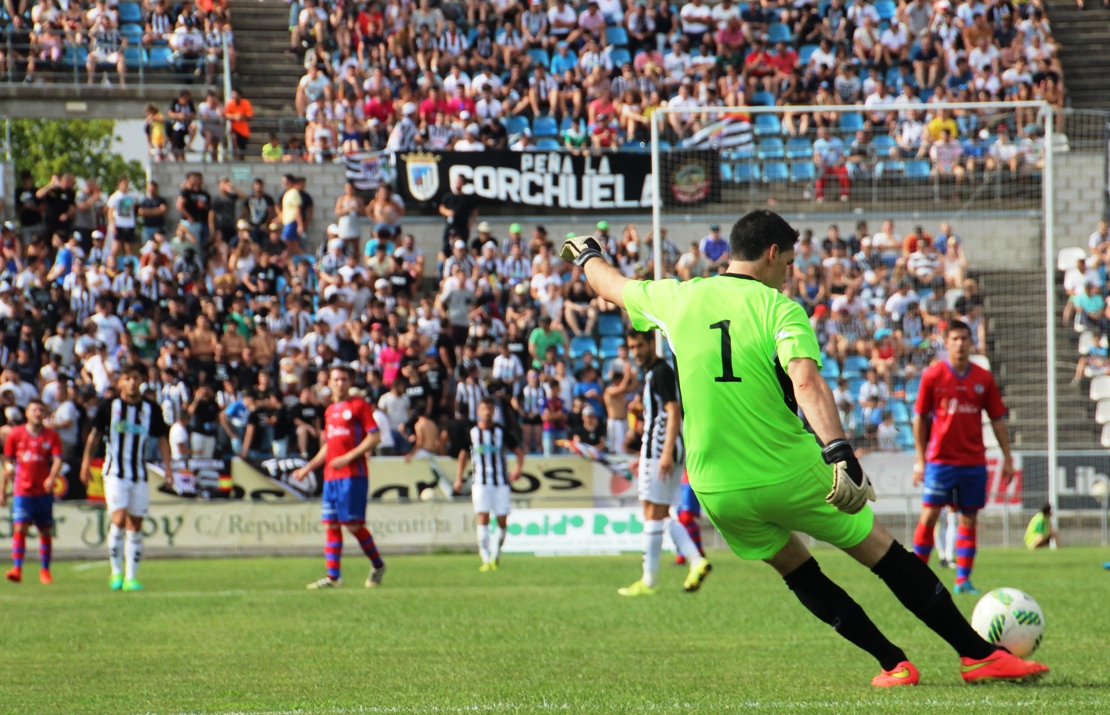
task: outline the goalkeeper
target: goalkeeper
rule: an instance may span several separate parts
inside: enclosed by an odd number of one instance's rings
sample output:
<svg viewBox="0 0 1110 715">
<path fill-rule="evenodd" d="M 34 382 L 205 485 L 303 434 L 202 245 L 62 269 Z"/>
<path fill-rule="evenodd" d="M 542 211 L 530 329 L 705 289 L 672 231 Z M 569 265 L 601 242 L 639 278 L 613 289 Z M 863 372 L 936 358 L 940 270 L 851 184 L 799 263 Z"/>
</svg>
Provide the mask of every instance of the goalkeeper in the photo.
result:
<svg viewBox="0 0 1110 715">
<path fill-rule="evenodd" d="M 852 643 L 874 656 L 883 670 L 871 682 L 880 687 L 917 684 L 920 675 L 901 649 L 889 641 L 845 591 L 826 577 L 795 531 L 835 545 L 872 570 L 906 607 L 956 650 L 965 682 L 1031 680 L 1048 671 L 1046 666 L 1020 659 L 982 639 L 968 624 L 935 574 L 877 523 L 867 501 L 876 499 L 873 488 L 845 437 L 830 389 L 820 374 L 821 356 L 816 337 L 803 309 L 779 291 L 792 265 L 797 231 L 773 211 L 755 210 L 738 219 L 731 231 L 728 270 L 716 277 L 686 281 L 630 281 L 608 263 L 598 242 L 590 236 L 571 239 L 562 247 L 562 257 L 582 267 L 590 284 L 603 298 L 626 308 L 636 330 L 661 329 L 675 354 L 681 391 L 689 481 L 709 518 L 738 557 L 770 563 L 806 608 Z M 825 448 L 820 447 L 797 416 L 799 405 Z"/>
</svg>

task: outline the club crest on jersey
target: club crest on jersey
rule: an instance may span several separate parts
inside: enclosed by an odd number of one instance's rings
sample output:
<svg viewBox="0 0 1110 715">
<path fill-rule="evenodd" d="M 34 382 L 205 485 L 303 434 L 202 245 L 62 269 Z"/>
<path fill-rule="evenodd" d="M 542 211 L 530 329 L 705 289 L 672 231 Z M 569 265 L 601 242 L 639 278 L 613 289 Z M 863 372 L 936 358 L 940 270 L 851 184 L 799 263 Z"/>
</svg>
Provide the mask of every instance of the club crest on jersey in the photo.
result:
<svg viewBox="0 0 1110 715">
<path fill-rule="evenodd" d="M 351 420 L 353 416 L 351 410 L 347 409 L 342 412 L 341 417 L 345 420 Z"/>
<path fill-rule="evenodd" d="M 974 392 L 979 395 L 983 394 L 985 390 L 984 386 L 981 384 L 975 384 L 973 388 Z"/>
</svg>

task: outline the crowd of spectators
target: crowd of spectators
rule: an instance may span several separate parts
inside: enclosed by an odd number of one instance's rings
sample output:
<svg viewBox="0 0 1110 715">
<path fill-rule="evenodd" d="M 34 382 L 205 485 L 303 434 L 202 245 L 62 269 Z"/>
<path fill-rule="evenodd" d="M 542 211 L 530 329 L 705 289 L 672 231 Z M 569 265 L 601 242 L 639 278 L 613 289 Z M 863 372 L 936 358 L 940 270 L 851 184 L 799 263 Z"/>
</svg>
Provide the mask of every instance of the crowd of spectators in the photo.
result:
<svg viewBox="0 0 1110 715">
<path fill-rule="evenodd" d="M 359 150 L 431 148 L 475 151 L 500 148 L 528 149 L 609 150 L 647 140 L 650 115 L 661 106 L 689 108 L 689 113 L 671 114 L 663 135 L 669 142 L 687 140 L 716 118 L 696 110 L 705 106 L 737 107 L 734 118 L 744 119 L 746 105 L 859 105 L 863 126 L 845 125 L 835 111 L 787 112 L 773 130 L 792 137 L 841 132 L 845 149 L 857 129 L 897 138 L 892 155 L 932 157 L 938 171 L 962 174 L 968 168 L 947 144 L 995 132 L 1000 121 L 989 111 L 962 110 L 950 116 L 896 109 L 908 102 L 971 102 L 1006 99 L 1041 99 L 1063 108 L 1062 70 L 1042 1 L 952 1 L 832 0 L 771 3 L 691 0 L 680 7 L 653 0 L 602 0 L 575 5 L 552 0 L 447 2 L 334 3 L 306 0 L 291 7 L 291 52 L 304 55 L 305 73 L 296 90 L 296 109 L 307 125 L 294 150 L 321 161 Z M 1011 140 L 1023 138 L 1037 121 L 1036 111 L 1019 111 L 1008 121 Z M 837 157 L 816 155 L 817 162 L 835 163 Z"/>
<path fill-rule="evenodd" d="M 71 81 L 76 71 L 84 69 L 87 84 L 93 84 L 99 71 L 104 85 L 111 84 L 110 72 L 114 71 L 120 86 L 126 86 L 128 73 L 138 73 L 141 64 L 149 69 L 172 69 L 188 82 L 202 77 L 210 85 L 222 66 L 225 49 L 233 73 L 235 68 L 234 39 L 226 0 L 206 0 L 169 3 L 165 0 L 145 0 L 141 2 L 112 2 L 105 0 L 6 0 L 1 18 L 0 74 L 10 81 Z"/>
<path fill-rule="evenodd" d="M 1075 256 L 1073 264 L 1064 266 L 1063 287 L 1067 295 L 1062 317 L 1065 325 L 1073 327 L 1078 335 L 1078 349 L 1079 357 L 1071 384 L 1078 385 L 1083 378 L 1093 378 L 1110 373 L 1110 358 L 1107 353 L 1110 342 L 1110 311 L 1106 299 L 1110 292 L 1110 225 L 1104 220 L 1099 222 L 1095 230 L 1088 238 L 1088 251 L 1071 249 Z"/>
</svg>

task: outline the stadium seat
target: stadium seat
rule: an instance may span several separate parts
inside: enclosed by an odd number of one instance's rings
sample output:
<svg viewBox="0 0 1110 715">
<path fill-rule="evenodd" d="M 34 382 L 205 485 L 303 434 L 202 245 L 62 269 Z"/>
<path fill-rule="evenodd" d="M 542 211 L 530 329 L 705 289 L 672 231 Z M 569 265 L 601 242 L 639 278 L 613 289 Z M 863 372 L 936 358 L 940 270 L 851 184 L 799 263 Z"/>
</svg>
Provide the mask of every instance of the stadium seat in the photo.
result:
<svg viewBox="0 0 1110 715">
<path fill-rule="evenodd" d="M 547 115 L 536 116 L 531 126 L 534 137 L 556 137 L 559 133 L 558 124 L 554 117 Z"/>
<path fill-rule="evenodd" d="M 1102 375 L 1094 378 L 1091 383 L 1089 394 L 1091 400 L 1097 402 L 1106 399 L 1110 399 L 1110 375 Z"/>
<path fill-rule="evenodd" d="M 543 151 L 554 151 L 564 148 L 558 139 L 551 137 L 544 137 L 537 140 L 536 144 L 536 148 Z"/>
<path fill-rule="evenodd" d="M 531 57 L 534 63 L 541 64 L 545 69 L 550 68 L 550 58 L 546 50 L 539 48 L 528 49 L 528 56 Z"/>
<path fill-rule="evenodd" d="M 790 170 L 790 181 L 798 183 L 814 181 L 816 177 L 815 167 L 811 160 L 804 162 L 798 162 L 791 165 Z"/>
<path fill-rule="evenodd" d="M 120 29 L 120 34 L 127 39 L 129 45 L 141 47 L 144 30 L 140 24 L 124 24 Z"/>
<path fill-rule="evenodd" d="M 805 137 L 793 137 L 787 140 L 786 147 L 786 158 L 791 160 L 804 159 L 812 160 L 813 156 L 813 150 L 811 141 Z"/>
<path fill-rule="evenodd" d="M 507 127 L 508 134 L 519 134 L 530 127 L 529 126 L 528 118 L 520 115 L 516 115 L 509 117 Z"/>
<path fill-rule="evenodd" d="M 140 267 L 140 262 L 138 256 L 119 256 L 117 259 L 117 270 L 123 271 L 128 264 L 131 265 L 135 274 L 138 274 Z"/>
<path fill-rule="evenodd" d="M 140 24 L 144 21 L 140 3 L 130 2 L 119 3 L 117 10 L 118 16 L 118 22 L 121 24 L 133 23 Z"/>
<path fill-rule="evenodd" d="M 861 377 L 855 378 L 848 378 L 848 391 L 853 399 L 857 401 L 861 386 L 867 381 Z"/>
<path fill-rule="evenodd" d="M 901 400 L 892 400 L 887 404 L 895 423 L 910 423 L 910 412 L 906 403 Z"/>
<path fill-rule="evenodd" d="M 840 376 L 839 364 L 834 360 L 826 358 L 822 362 L 821 375 L 827 379 L 834 379 L 834 380 Z"/>
<path fill-rule="evenodd" d="M 787 164 L 783 162 L 772 162 L 767 164 L 763 167 L 762 178 L 763 182 L 767 183 L 772 182 L 785 182 L 789 180 L 790 174 Z"/>
<path fill-rule="evenodd" d="M 173 51 L 168 47 L 152 47 L 149 52 L 148 66 L 155 69 L 169 69 L 173 64 Z"/>
<path fill-rule="evenodd" d="M 733 170 L 733 181 L 736 183 L 749 183 L 759 181 L 761 177 L 758 164 L 744 162 L 734 165 Z"/>
<path fill-rule="evenodd" d="M 893 178 L 901 174 L 903 170 L 903 163 L 898 161 L 881 161 L 876 164 L 874 171 L 875 178 Z"/>
<path fill-rule="evenodd" d="M 732 160 L 736 160 L 751 161 L 755 156 L 755 147 L 748 145 L 729 151 L 723 152 L 725 157 Z"/>
<path fill-rule="evenodd" d="M 855 112 L 845 112 L 840 115 L 839 124 L 839 129 L 843 132 L 855 132 L 864 129 L 864 120 L 862 114 Z"/>
<path fill-rule="evenodd" d="M 639 141 L 628 141 L 621 144 L 618 151 L 633 153 L 643 153 L 648 151 L 648 146 L 645 142 Z"/>
<path fill-rule="evenodd" d="M 658 146 L 661 151 L 667 150 L 671 150 L 672 146 L 670 142 L 665 140 L 659 140 Z"/>
<path fill-rule="evenodd" d="M 785 42 L 789 44 L 793 42 L 793 36 L 788 26 L 780 23 L 774 23 L 769 25 L 767 29 L 768 41 L 772 45 L 779 42 Z"/>
<path fill-rule="evenodd" d="M 915 448 L 912 432 L 908 430 L 900 428 L 896 436 L 896 445 L 902 450 L 906 452 Z"/>
<path fill-rule="evenodd" d="M 857 355 L 847 357 L 844 361 L 844 373 L 847 377 L 848 373 L 861 376 L 865 374 L 870 367 L 870 362 L 867 357 Z"/>
<path fill-rule="evenodd" d="M 1110 423 L 1110 399 L 1101 400 L 1097 403 L 1095 420 L 1098 424 L 1103 425 Z"/>
<path fill-rule="evenodd" d="M 754 128 L 754 134 L 758 136 L 777 135 L 782 133 L 780 120 L 777 115 L 769 114 L 760 114 L 755 117 Z"/>
<path fill-rule="evenodd" d="M 808 65 L 813 54 L 819 47 L 819 45 L 808 44 L 803 46 L 798 50 L 799 65 L 803 67 Z"/>
<path fill-rule="evenodd" d="M 614 336 L 619 337 L 623 336 L 624 328 L 620 314 L 616 313 L 601 313 L 598 317 L 597 326 L 598 334 L 603 337 L 609 337 Z"/>
<path fill-rule="evenodd" d="M 919 391 L 920 379 L 919 377 L 915 377 L 907 380 L 905 390 L 907 403 L 915 403 Z"/>
<path fill-rule="evenodd" d="M 576 336 L 571 341 L 568 354 L 573 359 L 581 358 L 587 351 L 597 357 L 599 352 L 597 343 L 594 339 L 588 336 Z"/>
<path fill-rule="evenodd" d="M 758 146 L 756 154 L 760 160 L 779 159 L 785 158 L 785 147 L 782 139 L 778 137 L 768 137 L 760 140 Z"/>
<path fill-rule="evenodd" d="M 631 55 L 627 49 L 623 47 L 615 47 L 610 53 L 610 58 L 613 66 L 619 68 L 626 64 L 630 64 L 633 62 Z"/>
<path fill-rule="evenodd" d="M 762 106 L 773 107 L 777 103 L 773 93 L 766 91 L 760 91 L 752 94 L 748 102 L 750 106 Z"/>
<path fill-rule="evenodd" d="M 722 182 L 731 183 L 733 182 L 733 166 L 727 163 L 721 163 L 720 168 L 720 179 Z"/>
<path fill-rule="evenodd" d="M 67 67 L 85 67 L 88 56 L 88 52 L 86 48 L 82 47 L 67 46 L 64 51 L 63 58 L 63 64 Z"/>
<path fill-rule="evenodd" d="M 930 176 L 930 165 L 928 161 L 924 160 L 912 160 L 903 163 L 903 174 L 908 179 L 928 179 Z"/>
<path fill-rule="evenodd" d="M 573 124 L 573 119 L 568 115 L 561 120 L 559 128 L 560 134 L 564 134 L 572 128 Z"/>
<path fill-rule="evenodd" d="M 891 149 L 895 147 L 896 143 L 894 139 L 888 135 L 877 135 L 872 138 L 870 145 L 870 149 L 873 156 L 880 157 L 886 157 Z"/>
<path fill-rule="evenodd" d="M 607 44 L 623 47 L 629 45 L 629 37 L 626 29 L 621 26 L 608 26 L 605 31 Z"/>
<path fill-rule="evenodd" d="M 125 59 L 128 70 L 136 70 L 141 66 L 145 65 L 146 61 L 146 53 L 141 46 L 126 46 L 124 50 Z"/>
<path fill-rule="evenodd" d="M 1063 272 L 1075 267 L 1078 260 L 1087 258 L 1086 251 L 1080 247 L 1067 247 L 1060 250 L 1057 256 L 1057 270 Z"/>
<path fill-rule="evenodd" d="M 603 361 L 618 356 L 618 348 L 625 342 L 622 336 L 606 336 L 601 339 L 599 356 Z"/>
</svg>

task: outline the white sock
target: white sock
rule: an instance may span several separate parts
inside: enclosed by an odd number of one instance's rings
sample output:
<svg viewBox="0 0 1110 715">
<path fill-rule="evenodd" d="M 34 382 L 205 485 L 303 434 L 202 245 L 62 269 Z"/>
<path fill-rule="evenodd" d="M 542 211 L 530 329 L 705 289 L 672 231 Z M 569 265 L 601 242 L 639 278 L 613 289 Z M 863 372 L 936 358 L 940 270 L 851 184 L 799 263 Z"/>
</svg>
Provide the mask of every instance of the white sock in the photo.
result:
<svg viewBox="0 0 1110 715">
<path fill-rule="evenodd" d="M 500 553 L 506 537 L 506 530 L 498 526 L 496 529 L 496 534 L 493 536 L 491 546 L 491 559 L 495 561 L 499 559 Z"/>
<path fill-rule="evenodd" d="M 958 532 L 958 516 L 957 512 L 953 510 L 948 510 L 947 517 L 945 547 L 944 551 L 946 560 L 953 563 L 955 560 L 955 548 Z"/>
<path fill-rule="evenodd" d="M 137 572 L 143 549 L 142 533 L 138 531 L 128 531 L 125 551 L 126 555 L 126 571 L 125 580 L 134 580 L 137 576 Z"/>
<path fill-rule="evenodd" d="M 490 562 L 490 532 L 489 525 L 478 524 L 477 527 L 477 539 L 480 555 L 484 563 Z"/>
<path fill-rule="evenodd" d="M 650 587 L 654 587 L 657 583 L 664 528 L 664 521 L 648 520 L 645 524 L 644 532 L 645 540 L 645 546 L 643 562 L 643 582 Z"/>
<path fill-rule="evenodd" d="M 693 566 L 703 559 L 695 544 L 686 530 L 685 526 L 671 517 L 667 517 L 663 522 L 678 550 L 679 554 L 686 558 L 688 563 Z"/>
<path fill-rule="evenodd" d="M 124 564 L 124 529 L 113 524 L 109 527 L 108 538 L 109 555 L 110 559 L 112 574 L 115 575 L 123 572 Z"/>
</svg>

